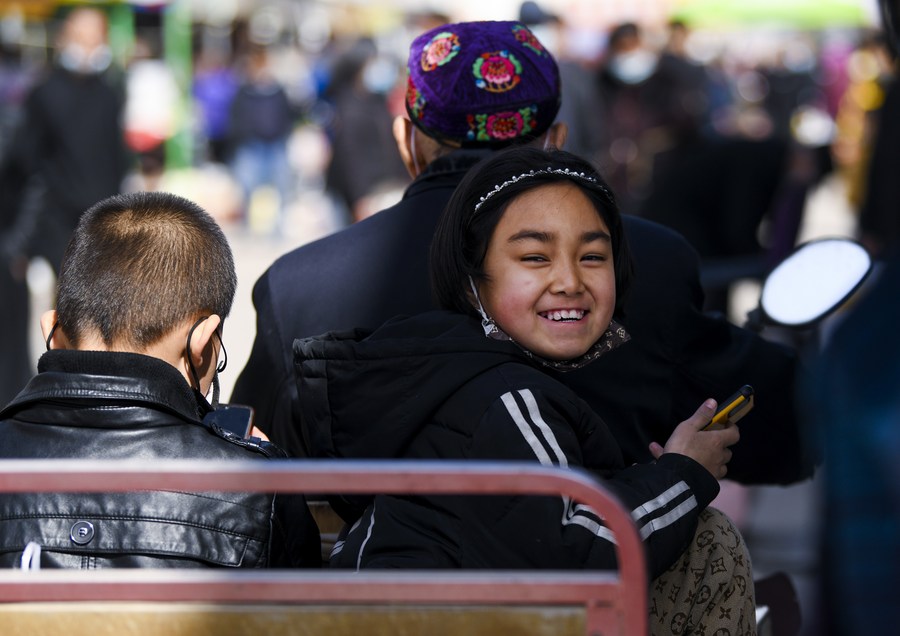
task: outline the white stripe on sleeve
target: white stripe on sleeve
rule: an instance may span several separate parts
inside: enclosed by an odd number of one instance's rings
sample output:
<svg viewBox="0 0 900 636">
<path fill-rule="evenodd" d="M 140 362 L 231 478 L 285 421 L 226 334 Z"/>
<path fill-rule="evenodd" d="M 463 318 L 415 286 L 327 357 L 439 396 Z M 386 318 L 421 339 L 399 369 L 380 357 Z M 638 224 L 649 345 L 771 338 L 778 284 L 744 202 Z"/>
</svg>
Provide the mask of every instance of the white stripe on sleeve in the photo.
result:
<svg viewBox="0 0 900 636">
<path fill-rule="evenodd" d="M 532 392 L 527 389 L 518 391 L 525 404 L 528 412 L 532 420 L 543 435 L 547 443 L 553 451 L 557 458 L 558 463 L 562 467 L 568 467 L 568 463 L 567 458 L 561 448 L 552 431 L 543 419 L 536 400 Z"/>
<path fill-rule="evenodd" d="M 553 432 L 542 416 L 537 400 L 529 388 L 517 391 L 527 407 L 527 418 L 511 392 L 505 393 L 501 399 L 513 421 L 541 464 L 547 466 L 556 465 L 544 445 L 550 448 L 555 456 L 559 466 L 568 467 L 567 458 Z M 576 505 L 567 497 L 562 497 L 563 507 L 562 525 L 579 525 L 600 538 L 616 543 L 613 535 L 602 523 L 602 519 L 591 507 L 581 504 Z M 668 505 L 677 498 L 690 490 L 688 485 L 682 480 L 675 484 L 653 499 L 634 509 L 631 514 L 638 526 L 643 518 Z M 651 534 L 676 522 L 698 505 L 692 493 L 689 498 L 664 515 L 650 521 L 642 526 L 640 530 L 642 539 L 646 540 Z"/>
<path fill-rule="evenodd" d="M 580 505 L 574 506 L 569 497 L 562 497 L 563 509 L 561 525 L 577 525 L 583 527 L 596 536 L 615 543 L 612 533 L 596 519 L 591 518 L 588 514 L 599 517 L 589 506 Z M 542 465 L 555 465 L 523 412 L 511 393 L 506 393 L 501 398 L 510 416 Z M 527 406 L 529 417 L 545 442 L 553 451 L 561 467 L 568 467 L 568 461 L 552 430 L 545 422 L 540 412 L 538 404 L 531 391 L 526 389 L 518 391 Z"/>
<path fill-rule="evenodd" d="M 373 501 L 369 525 L 367 529 L 367 533 L 365 538 L 361 544 L 358 555 L 357 561 L 356 572 L 360 571 L 362 555 L 365 547 L 367 543 L 371 537 L 374 524 L 375 505 Z"/>
<path fill-rule="evenodd" d="M 695 497 L 691 494 L 690 498 L 681 503 L 674 509 L 668 513 L 658 518 L 652 520 L 639 529 L 642 540 L 646 540 L 653 532 L 664 528 L 679 520 L 689 512 L 697 507 L 697 502 Z"/>
<path fill-rule="evenodd" d="M 690 489 L 683 480 L 672 486 L 654 499 L 637 508 L 632 512 L 632 516 L 636 522 L 642 518 L 667 505 L 677 497 Z"/>
<path fill-rule="evenodd" d="M 539 461 L 542 465 L 549 466 L 553 465 L 551 458 L 542 445 L 529 425 L 515 400 L 514 396 L 509 391 L 500 397 L 511 418 L 514 422 L 525 440 L 529 445 Z"/>
</svg>

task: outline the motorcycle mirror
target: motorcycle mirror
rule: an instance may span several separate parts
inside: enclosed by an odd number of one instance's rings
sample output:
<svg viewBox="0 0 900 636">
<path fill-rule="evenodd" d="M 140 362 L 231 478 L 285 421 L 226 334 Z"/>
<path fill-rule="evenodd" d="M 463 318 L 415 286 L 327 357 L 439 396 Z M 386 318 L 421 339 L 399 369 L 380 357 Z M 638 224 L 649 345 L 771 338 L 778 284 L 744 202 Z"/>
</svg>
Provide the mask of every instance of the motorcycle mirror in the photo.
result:
<svg viewBox="0 0 900 636">
<path fill-rule="evenodd" d="M 800 246 L 771 271 L 764 282 L 760 299 L 760 309 L 767 322 L 779 325 L 798 328 L 810 326 L 820 321 L 842 305 L 854 294 L 871 272 L 872 260 L 866 249 L 855 241 L 844 238 L 825 238 L 808 242 Z"/>
</svg>

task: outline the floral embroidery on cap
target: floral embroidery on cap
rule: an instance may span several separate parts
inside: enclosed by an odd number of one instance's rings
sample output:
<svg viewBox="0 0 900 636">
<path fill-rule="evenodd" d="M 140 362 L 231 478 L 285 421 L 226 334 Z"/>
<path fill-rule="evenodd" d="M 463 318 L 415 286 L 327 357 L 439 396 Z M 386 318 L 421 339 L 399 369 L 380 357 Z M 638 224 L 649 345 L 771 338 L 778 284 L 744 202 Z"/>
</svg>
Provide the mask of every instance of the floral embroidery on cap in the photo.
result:
<svg viewBox="0 0 900 636">
<path fill-rule="evenodd" d="M 421 57 L 421 65 L 423 70 L 427 71 L 431 71 L 445 64 L 454 58 L 459 52 L 461 47 L 457 35 L 451 32 L 440 32 L 434 36 L 428 44 L 424 47 Z"/>
<path fill-rule="evenodd" d="M 473 147 L 502 145 L 522 136 L 536 136 L 548 129 L 559 109 L 559 71 L 551 51 L 543 47 L 520 21 L 477 21 L 445 25 L 432 29 L 415 38 L 410 48 L 407 64 L 408 76 L 404 106 L 411 121 L 432 138 Z M 537 108 L 530 116 L 518 111 L 531 104 Z"/>
<path fill-rule="evenodd" d="M 543 46 L 529 29 L 521 25 L 517 25 L 512 28 L 513 34 L 517 41 L 521 43 L 525 47 L 529 49 L 538 55 L 546 57 L 547 53 Z"/>
<path fill-rule="evenodd" d="M 521 79 L 522 65 L 515 57 L 506 50 L 484 53 L 475 60 L 472 69 L 476 78 L 476 86 L 492 93 L 500 93 L 508 91 L 516 87 Z"/>
<path fill-rule="evenodd" d="M 496 113 L 480 114 L 471 114 L 467 117 L 470 129 L 467 136 L 469 141 L 507 141 L 530 133 L 536 125 L 535 117 L 537 112 L 537 106 L 533 105 L 516 111 L 508 111 Z"/>
<path fill-rule="evenodd" d="M 415 119 L 421 119 L 425 106 L 426 101 L 420 90 L 416 86 L 411 75 L 408 77 L 407 86 L 406 99 L 408 110 Z"/>
</svg>

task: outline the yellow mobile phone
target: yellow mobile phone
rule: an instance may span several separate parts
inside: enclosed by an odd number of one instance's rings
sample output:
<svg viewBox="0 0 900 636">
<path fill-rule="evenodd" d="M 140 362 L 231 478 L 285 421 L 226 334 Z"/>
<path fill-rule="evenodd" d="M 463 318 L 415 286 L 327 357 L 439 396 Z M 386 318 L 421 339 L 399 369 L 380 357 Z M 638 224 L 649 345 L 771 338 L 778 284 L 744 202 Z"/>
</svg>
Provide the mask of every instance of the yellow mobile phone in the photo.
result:
<svg viewBox="0 0 900 636">
<path fill-rule="evenodd" d="M 707 430 L 717 425 L 725 426 L 730 424 L 734 424 L 750 411 L 754 405 L 754 389 L 749 385 L 744 385 L 733 395 L 725 401 L 720 404 L 714 416 L 711 421 L 703 430 Z"/>
</svg>

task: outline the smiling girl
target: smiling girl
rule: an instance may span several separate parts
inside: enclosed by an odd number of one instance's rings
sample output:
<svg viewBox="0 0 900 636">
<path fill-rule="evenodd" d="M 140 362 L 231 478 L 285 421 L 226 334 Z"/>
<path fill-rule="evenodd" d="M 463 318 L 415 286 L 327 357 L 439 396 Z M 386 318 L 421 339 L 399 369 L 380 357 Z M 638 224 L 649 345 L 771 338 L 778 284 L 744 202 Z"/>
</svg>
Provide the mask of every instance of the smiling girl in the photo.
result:
<svg viewBox="0 0 900 636">
<path fill-rule="evenodd" d="M 470 171 L 450 200 L 435 235 L 431 257 L 433 288 L 441 311 L 393 320 L 371 333 L 357 331 L 298 341 L 294 348 L 303 423 L 313 455 L 361 458 L 467 459 L 529 460 L 547 465 L 581 467 L 595 473 L 628 506 L 644 540 L 651 577 L 651 624 L 655 633 L 688 633 L 726 628 L 733 634 L 756 633 L 750 564 L 741 536 L 724 515 L 706 507 L 714 498 L 739 435 L 736 427 L 703 431 L 717 405 L 709 399 L 677 427 L 663 448 L 653 444 L 654 463 L 625 467 L 619 446 L 602 419 L 547 371 L 576 369 L 628 342 L 619 309 L 632 272 L 616 201 L 591 165 L 568 153 L 520 147 L 495 153 Z M 559 497 L 421 497 L 375 496 L 361 511 L 345 500 L 332 502 L 351 527 L 331 555 L 332 566 L 360 568 L 615 568 L 614 546 L 609 532 L 591 509 Z"/>
</svg>

